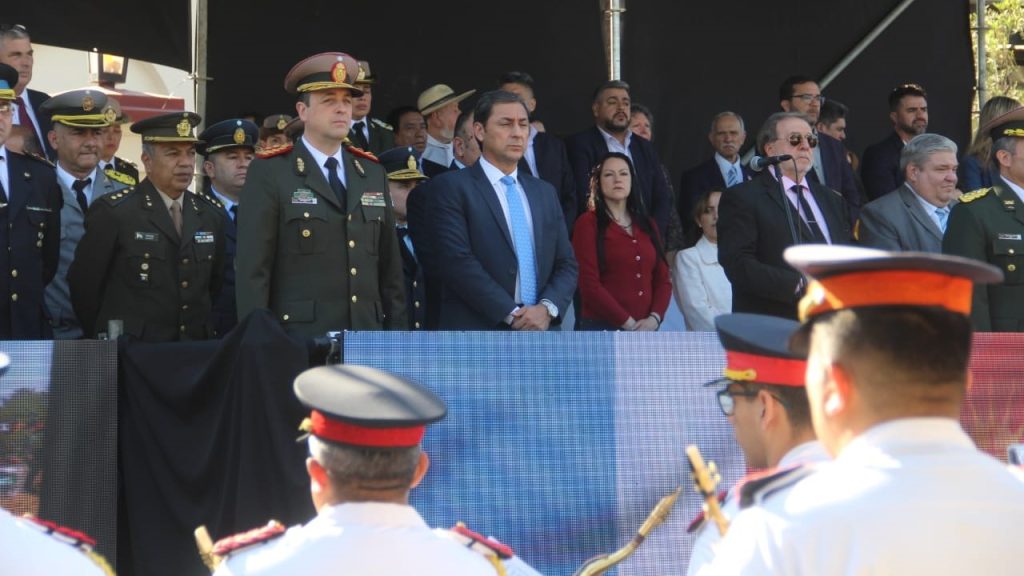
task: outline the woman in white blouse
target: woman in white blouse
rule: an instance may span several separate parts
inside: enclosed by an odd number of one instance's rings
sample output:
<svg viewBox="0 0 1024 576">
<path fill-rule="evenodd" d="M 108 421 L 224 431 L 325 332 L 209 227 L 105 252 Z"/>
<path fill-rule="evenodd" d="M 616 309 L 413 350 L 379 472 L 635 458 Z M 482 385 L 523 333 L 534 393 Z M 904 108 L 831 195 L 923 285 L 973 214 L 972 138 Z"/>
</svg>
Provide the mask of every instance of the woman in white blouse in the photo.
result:
<svg viewBox="0 0 1024 576">
<path fill-rule="evenodd" d="M 676 299 L 681 306 L 687 329 L 693 331 L 715 331 L 714 318 L 718 315 L 730 313 L 732 308 L 732 294 L 731 285 L 718 261 L 717 233 L 718 207 L 721 191 L 711 191 L 703 194 L 695 207 L 694 216 L 703 233 L 695 246 L 678 252 L 673 270 L 673 282 Z"/>
</svg>

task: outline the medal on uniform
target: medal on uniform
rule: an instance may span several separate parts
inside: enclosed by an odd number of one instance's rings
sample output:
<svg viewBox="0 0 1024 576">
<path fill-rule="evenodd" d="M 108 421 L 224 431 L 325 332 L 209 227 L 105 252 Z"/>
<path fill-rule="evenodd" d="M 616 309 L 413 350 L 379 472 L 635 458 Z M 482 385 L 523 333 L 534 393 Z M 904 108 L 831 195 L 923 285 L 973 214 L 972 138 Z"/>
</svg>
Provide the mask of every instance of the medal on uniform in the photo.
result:
<svg viewBox="0 0 1024 576">
<path fill-rule="evenodd" d="M 294 191 L 292 195 L 291 202 L 293 204 L 297 204 L 316 205 L 318 201 L 316 196 L 312 190 L 302 188 Z"/>
<path fill-rule="evenodd" d="M 383 192 L 364 192 L 361 197 L 360 203 L 364 206 L 377 207 L 382 207 L 386 206 Z"/>
</svg>

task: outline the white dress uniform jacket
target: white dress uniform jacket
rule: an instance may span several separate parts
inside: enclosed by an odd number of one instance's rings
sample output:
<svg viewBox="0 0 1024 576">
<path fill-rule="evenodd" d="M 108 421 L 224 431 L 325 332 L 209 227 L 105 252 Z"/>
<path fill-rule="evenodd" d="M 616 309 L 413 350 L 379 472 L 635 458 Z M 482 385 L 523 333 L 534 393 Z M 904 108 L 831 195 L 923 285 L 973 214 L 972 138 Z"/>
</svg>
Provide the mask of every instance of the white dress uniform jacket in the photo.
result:
<svg viewBox="0 0 1024 576">
<path fill-rule="evenodd" d="M 716 524 L 711 521 L 705 521 L 697 530 L 696 537 L 690 558 L 687 575 L 693 576 L 699 573 L 713 562 L 718 544 L 722 539 Z M 793 448 L 784 455 L 775 468 L 779 469 L 785 469 L 805 464 L 825 462 L 831 460 L 824 447 L 817 440 L 803 443 Z M 739 511 L 739 498 L 734 485 L 722 506 L 722 513 L 729 519 L 734 519 Z"/>
<path fill-rule="evenodd" d="M 918 574 L 949 576 L 970 574 L 1001 575 L 1021 574 L 1020 529 L 1024 524 L 1024 485 L 997 460 L 979 451 L 955 420 L 943 418 L 906 418 L 874 426 L 847 445 L 836 459 L 784 489 L 766 490 L 751 507 L 741 511 L 719 549 L 711 571 L 715 574 L 745 574 L 858 576 Z"/>
<path fill-rule="evenodd" d="M 0 509 L 0 572 L 5 576 L 69 575 L 84 576 L 104 576 L 104 571 L 83 553 L 72 545 L 59 541 L 56 537 L 46 534 L 43 528 L 27 520 L 14 517 L 5 510 Z"/>
<path fill-rule="evenodd" d="M 481 554 L 468 550 L 440 531 L 431 530 L 416 510 L 408 505 L 369 502 L 365 503 L 348 503 L 326 507 L 308 524 L 292 528 L 278 538 L 234 554 L 221 563 L 216 576 L 236 575 L 289 576 L 308 574 L 350 574 L 362 576 L 392 576 L 406 574 L 422 576 L 444 575 L 495 576 L 496 570 Z"/>
</svg>

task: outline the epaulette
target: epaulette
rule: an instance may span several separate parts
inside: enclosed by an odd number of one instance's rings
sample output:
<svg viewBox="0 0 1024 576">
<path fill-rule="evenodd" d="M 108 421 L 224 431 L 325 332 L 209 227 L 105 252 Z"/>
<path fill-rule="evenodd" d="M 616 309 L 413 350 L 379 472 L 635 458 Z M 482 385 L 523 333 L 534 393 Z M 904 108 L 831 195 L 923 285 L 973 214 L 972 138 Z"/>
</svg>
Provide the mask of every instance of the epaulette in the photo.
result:
<svg viewBox="0 0 1024 576">
<path fill-rule="evenodd" d="M 973 191 L 962 194 L 959 198 L 959 202 L 964 203 L 969 203 L 982 197 L 988 194 L 993 188 L 983 188 Z"/>
<path fill-rule="evenodd" d="M 692 533 L 698 530 L 704 523 L 706 519 L 706 514 L 704 510 L 702 510 L 689 525 L 687 529 L 687 533 Z M 720 505 L 724 505 L 728 492 L 726 491 L 721 491 L 716 495 Z"/>
<path fill-rule="evenodd" d="M 129 186 L 133 186 L 137 184 L 136 179 L 128 175 L 108 167 L 108 168 L 104 170 L 104 174 L 110 179 Z"/>
<path fill-rule="evenodd" d="M 286 144 L 284 145 L 268 148 L 264 148 L 258 151 L 256 154 L 257 158 L 266 159 L 282 155 L 290 152 L 294 146 L 293 144 Z"/>
<path fill-rule="evenodd" d="M 286 532 L 285 526 L 272 519 L 267 525 L 218 540 L 213 546 L 212 555 L 219 557 L 225 557 L 251 547 L 278 538 Z"/>
<path fill-rule="evenodd" d="M 781 489 L 789 486 L 811 473 L 814 469 L 813 465 L 800 465 L 790 467 L 769 469 L 748 475 L 737 486 L 737 491 L 739 495 L 739 505 L 742 510 L 762 501 L 767 497 Z"/>
<path fill-rule="evenodd" d="M 104 557 L 94 550 L 96 544 L 95 540 L 83 533 L 30 515 L 26 515 L 21 518 L 27 521 L 28 525 L 46 534 L 54 539 L 77 549 L 90 560 L 105 574 L 111 576 L 115 575 L 113 569 Z"/>
<path fill-rule="evenodd" d="M 372 118 L 370 122 L 381 128 L 391 131 L 393 131 L 393 127 L 389 124 L 381 120 L 376 118 Z"/>
<path fill-rule="evenodd" d="M 500 561 L 511 559 L 515 554 L 510 547 L 495 540 L 484 536 L 471 530 L 460 521 L 454 527 L 447 531 L 448 535 L 468 549 L 484 556 L 497 566 Z"/>
<path fill-rule="evenodd" d="M 223 204 L 219 200 L 213 196 L 203 191 L 194 191 L 193 194 L 198 197 L 204 200 L 218 208 L 223 208 Z"/>
<path fill-rule="evenodd" d="M 135 190 L 134 186 L 125 189 L 107 194 L 100 197 L 112 206 L 117 206 L 130 196 Z"/>
<path fill-rule="evenodd" d="M 346 138 L 343 143 L 346 150 L 355 156 L 363 158 L 379 164 L 379 159 L 375 155 L 370 152 L 357 147 Z"/>
<path fill-rule="evenodd" d="M 35 153 L 26 154 L 27 157 L 45 164 L 50 167 L 55 169 L 56 165 L 54 163 L 44 156 Z"/>
</svg>

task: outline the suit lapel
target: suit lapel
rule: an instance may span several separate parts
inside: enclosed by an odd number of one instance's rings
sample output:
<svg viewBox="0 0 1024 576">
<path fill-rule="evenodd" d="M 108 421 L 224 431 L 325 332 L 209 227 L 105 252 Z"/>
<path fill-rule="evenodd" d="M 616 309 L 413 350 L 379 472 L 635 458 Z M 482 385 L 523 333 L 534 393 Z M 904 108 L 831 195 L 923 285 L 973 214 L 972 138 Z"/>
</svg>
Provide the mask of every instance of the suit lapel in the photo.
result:
<svg viewBox="0 0 1024 576">
<path fill-rule="evenodd" d="M 514 244 L 504 213 L 496 195 L 494 188 L 488 180 L 479 162 L 469 168 L 476 182 L 477 192 L 484 199 L 503 234 L 508 244 L 514 252 Z"/>
<path fill-rule="evenodd" d="M 914 193 L 909 187 L 904 184 L 898 190 L 901 199 L 914 220 L 930 234 L 940 241 L 942 240 L 942 232 L 935 223 L 926 213 L 923 207 L 916 197 Z"/>
<path fill-rule="evenodd" d="M 304 178 L 304 185 L 322 197 L 329 203 L 340 209 L 340 204 L 324 175 L 323 170 L 305 147 L 304 142 L 300 138 L 295 145 L 295 159 L 292 167 L 296 174 Z"/>
<path fill-rule="evenodd" d="M 149 180 L 147 179 L 140 184 L 140 191 L 143 197 L 144 207 L 149 213 L 148 219 L 151 223 L 176 245 L 180 245 L 180 240 L 163 199 Z"/>
</svg>

